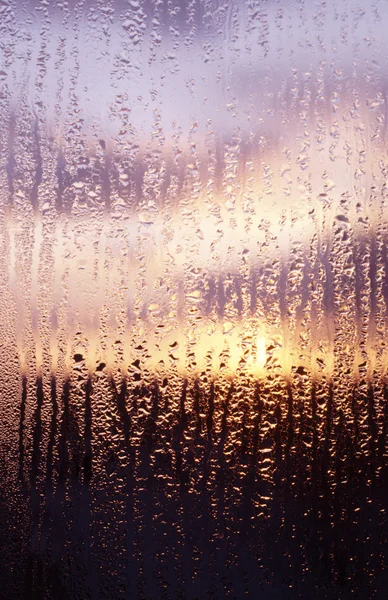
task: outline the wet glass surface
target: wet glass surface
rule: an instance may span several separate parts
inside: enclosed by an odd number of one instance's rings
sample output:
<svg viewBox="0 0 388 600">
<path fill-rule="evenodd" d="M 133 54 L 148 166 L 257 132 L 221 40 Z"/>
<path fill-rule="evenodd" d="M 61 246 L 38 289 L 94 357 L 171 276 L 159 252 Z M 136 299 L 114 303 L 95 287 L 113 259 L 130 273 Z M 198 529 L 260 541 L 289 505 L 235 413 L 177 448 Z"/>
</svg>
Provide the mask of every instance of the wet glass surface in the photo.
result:
<svg viewBox="0 0 388 600">
<path fill-rule="evenodd" d="M 386 599 L 388 548 L 387 513 L 388 351 L 387 77 L 386 72 L 388 4 L 381 0 L 362 5 L 352 0 L 318 2 L 182 0 L 0 0 L 0 598 L 45 600 L 124 599 Z"/>
</svg>

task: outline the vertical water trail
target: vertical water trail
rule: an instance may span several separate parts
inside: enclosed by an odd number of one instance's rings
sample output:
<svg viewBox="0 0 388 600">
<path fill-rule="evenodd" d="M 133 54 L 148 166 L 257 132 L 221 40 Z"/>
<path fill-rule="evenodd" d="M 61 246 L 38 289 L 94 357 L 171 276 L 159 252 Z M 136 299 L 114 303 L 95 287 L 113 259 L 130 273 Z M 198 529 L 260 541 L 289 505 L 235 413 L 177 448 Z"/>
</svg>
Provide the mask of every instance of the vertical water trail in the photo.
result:
<svg viewBox="0 0 388 600">
<path fill-rule="evenodd" d="M 281 364 L 287 379 L 291 374 L 293 349 L 291 346 L 291 340 L 288 307 L 288 298 L 287 294 L 289 266 L 290 241 L 289 236 L 289 220 L 288 215 L 284 218 L 283 229 L 279 237 L 280 253 L 280 257 L 279 294 L 279 304 L 280 322 L 282 330 Z"/>
<path fill-rule="evenodd" d="M 23 344 L 23 335 L 25 324 L 25 312 L 17 277 L 18 268 L 17 261 L 17 241 L 16 228 L 11 216 L 6 220 L 9 243 L 9 286 L 13 294 L 16 307 L 16 313 L 15 334 L 19 360 L 20 370 L 22 377 L 26 372 L 27 367 L 26 358 L 26 353 Z"/>
<path fill-rule="evenodd" d="M 33 598 L 35 594 L 39 594 L 39 589 L 41 584 L 42 572 L 42 560 L 39 551 L 40 525 L 41 511 L 41 499 L 38 482 L 38 478 L 41 459 L 42 427 L 42 414 L 44 399 L 42 375 L 38 374 L 36 380 L 36 393 L 37 405 L 34 416 L 35 421 L 33 430 L 32 439 L 33 446 L 32 451 L 30 479 L 31 491 L 31 511 L 32 521 L 30 547 L 29 567 L 27 573 L 27 585 L 31 588 Z"/>
<path fill-rule="evenodd" d="M 5 170 L 7 175 L 8 193 L 6 205 L 5 220 L 6 231 L 8 236 L 9 258 L 8 267 L 9 285 L 13 295 L 16 306 L 16 312 L 15 335 L 21 374 L 23 375 L 26 370 L 26 360 L 25 351 L 23 347 L 24 315 L 24 308 L 17 276 L 18 268 L 17 260 L 18 234 L 18 229 L 14 214 L 15 210 L 14 206 L 15 198 L 15 171 L 16 167 L 15 144 L 17 135 L 16 122 L 16 113 L 15 100 L 13 97 L 10 107 L 10 114 L 8 126 L 7 145 L 7 161 L 5 166 Z"/>
<path fill-rule="evenodd" d="M 39 309 L 38 305 L 39 285 L 39 276 L 40 256 L 43 239 L 43 226 L 41 216 L 36 212 L 34 222 L 34 239 L 32 252 L 31 273 L 31 308 L 32 332 L 35 345 L 35 352 L 36 372 L 40 377 L 43 363 L 43 350 L 39 327 Z"/>
<path fill-rule="evenodd" d="M 118 341 L 119 335 L 118 327 L 120 320 L 120 316 L 117 309 L 121 296 L 121 283 L 120 276 L 122 276 L 119 270 L 120 263 L 120 259 L 122 255 L 122 245 L 114 239 L 110 241 L 109 247 L 110 253 L 107 258 L 110 262 L 111 266 L 107 275 L 107 280 L 106 284 L 107 290 L 107 296 L 110 300 L 108 309 L 106 326 L 107 330 L 106 339 L 106 348 L 105 352 L 106 360 L 106 366 L 109 372 L 113 372 L 116 366 L 119 362 L 119 357 L 117 353 L 117 346 L 116 341 Z"/>
<path fill-rule="evenodd" d="M 95 370 L 100 341 L 99 341 L 101 318 L 101 311 L 106 297 L 107 271 L 105 267 L 106 263 L 106 252 L 109 223 L 107 217 L 104 221 L 99 238 L 97 260 L 97 264 L 94 299 L 89 309 L 89 298 L 85 297 L 85 302 L 82 309 L 82 322 L 86 324 L 86 331 L 88 347 L 87 348 L 87 366 L 91 374 Z M 89 271 L 92 275 L 94 268 L 94 246 L 88 243 L 88 263 Z M 92 277 L 90 283 L 94 288 Z"/>
<path fill-rule="evenodd" d="M 55 240 L 53 252 L 53 267 L 54 271 L 53 292 L 53 304 L 51 312 L 50 325 L 50 344 L 51 366 L 51 374 L 55 379 L 58 367 L 59 351 L 59 338 L 58 340 L 59 320 L 59 311 L 63 294 L 63 288 L 65 272 L 64 239 L 64 223 L 61 217 L 56 223 L 55 232 Z"/>
<path fill-rule="evenodd" d="M 95 368 L 96 364 L 99 342 L 101 318 L 101 312 L 105 301 L 107 288 L 108 276 L 106 267 L 107 255 L 107 242 L 109 235 L 109 220 L 107 214 L 104 219 L 103 224 L 99 238 L 98 247 L 97 263 L 96 282 L 96 288 L 95 298 L 92 307 L 92 318 L 90 322 L 90 326 L 88 344 L 88 367 L 90 372 Z M 91 247 L 90 251 L 92 256 L 93 251 Z M 90 266 L 92 269 L 92 258 Z M 114 302 L 112 297 L 112 307 Z"/>
<path fill-rule="evenodd" d="M 18 444 L 18 454 L 19 458 L 18 473 L 18 478 L 24 486 L 25 483 L 25 474 L 24 470 L 25 464 L 25 418 L 27 398 L 27 378 L 26 374 L 22 372 L 21 381 L 21 399 L 20 410 Z"/>
<path fill-rule="evenodd" d="M 129 213 L 127 221 L 126 241 L 127 243 L 128 255 L 124 271 L 126 275 L 125 285 L 127 289 L 125 325 L 123 359 L 122 372 L 124 376 L 132 360 L 133 354 L 132 346 L 131 331 L 136 319 L 135 314 L 136 283 L 137 279 L 136 239 L 137 235 L 137 229 L 135 217 L 134 213 Z"/>
<path fill-rule="evenodd" d="M 64 245 L 64 252 L 69 258 L 68 291 L 66 318 L 66 338 L 64 352 L 64 360 L 65 378 L 70 379 L 73 363 L 72 351 L 77 322 L 77 312 L 78 314 L 77 297 L 82 293 L 78 288 L 77 250 L 75 240 L 75 234 L 69 229 L 65 238 L 67 242 Z"/>
<path fill-rule="evenodd" d="M 15 189 L 14 180 L 14 176 L 16 165 L 15 149 L 16 129 L 16 113 L 14 104 L 14 100 L 10 107 L 10 115 L 7 130 L 8 133 L 7 138 L 7 161 L 5 166 L 5 170 L 7 175 L 8 192 L 7 203 L 8 214 L 6 216 L 12 219 L 12 210 L 14 202 Z"/>
<path fill-rule="evenodd" d="M 44 507 L 39 544 L 39 554 L 43 563 L 46 561 L 49 554 L 51 526 L 52 517 L 55 510 L 53 505 L 55 484 L 54 477 L 54 457 L 56 449 L 55 446 L 57 440 L 58 426 L 58 409 L 59 411 L 57 396 L 57 381 L 54 375 L 52 375 L 50 384 L 51 416 L 49 428 L 49 437 L 46 458 L 45 483 Z"/>
<path fill-rule="evenodd" d="M 378 258 L 377 237 L 376 237 L 378 222 L 378 213 L 376 209 L 375 215 L 371 215 L 371 222 L 369 232 L 369 270 L 368 275 L 370 288 L 369 301 L 369 312 L 367 340 L 368 372 L 368 380 L 372 381 L 376 370 L 377 362 L 377 327 L 376 320 L 378 316 L 378 293 L 377 272 Z"/>
</svg>

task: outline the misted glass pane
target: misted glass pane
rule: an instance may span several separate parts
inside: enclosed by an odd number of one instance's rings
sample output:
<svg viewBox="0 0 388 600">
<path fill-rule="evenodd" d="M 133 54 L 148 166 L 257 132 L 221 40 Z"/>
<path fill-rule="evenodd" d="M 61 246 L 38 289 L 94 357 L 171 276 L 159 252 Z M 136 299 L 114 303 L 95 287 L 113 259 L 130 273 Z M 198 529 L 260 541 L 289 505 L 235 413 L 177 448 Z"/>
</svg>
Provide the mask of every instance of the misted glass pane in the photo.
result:
<svg viewBox="0 0 388 600">
<path fill-rule="evenodd" d="M 387 515 L 388 349 L 387 29 L 388 2 L 280 0 L 0 0 L 0 585 L 6 599 L 66 600 L 274 598 L 386 598 L 388 549 Z"/>
</svg>

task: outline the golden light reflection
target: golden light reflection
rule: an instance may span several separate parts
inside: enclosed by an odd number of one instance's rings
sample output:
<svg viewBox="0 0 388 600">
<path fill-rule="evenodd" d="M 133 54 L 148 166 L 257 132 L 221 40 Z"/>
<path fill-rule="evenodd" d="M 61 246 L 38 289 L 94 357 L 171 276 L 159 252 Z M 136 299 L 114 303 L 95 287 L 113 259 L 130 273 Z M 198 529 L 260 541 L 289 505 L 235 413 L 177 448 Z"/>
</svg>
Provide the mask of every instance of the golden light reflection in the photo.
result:
<svg viewBox="0 0 388 600">
<path fill-rule="evenodd" d="M 259 227 L 256 242 L 252 225 L 245 231 L 242 226 L 238 236 L 233 221 L 219 221 L 219 217 L 199 219 L 196 225 L 166 220 L 164 226 L 144 221 L 144 216 L 119 223 L 107 218 L 102 227 L 94 222 L 74 224 L 70 221 L 57 223 L 55 231 L 56 242 L 53 246 L 52 293 L 44 297 L 39 272 L 39 256 L 42 245 L 42 225 L 35 225 L 31 275 L 31 305 L 22 302 L 18 279 L 18 263 L 23 242 L 12 223 L 8 221 L 9 249 L 9 281 L 18 309 L 15 327 L 21 369 L 25 371 L 33 356 L 38 373 L 43 367 L 43 348 L 49 346 L 53 374 L 59 369 L 71 373 L 74 352 L 82 353 L 88 372 L 93 373 L 97 364 L 103 362 L 107 371 L 114 372 L 118 366 L 124 375 L 132 363 L 140 357 L 144 369 L 161 374 L 173 368 L 186 377 L 210 369 L 213 377 L 224 376 L 232 377 L 244 368 L 257 378 L 265 377 L 267 361 L 289 378 L 301 364 L 315 377 L 332 378 L 335 365 L 335 326 L 332 315 L 326 310 L 314 326 L 314 309 L 303 270 L 298 272 L 294 281 L 295 314 L 287 298 L 291 263 L 296 255 L 302 268 L 314 269 L 306 250 L 308 243 L 299 244 L 304 222 L 292 232 L 287 221 L 277 237 L 271 234 L 272 242 L 267 244 Z M 374 329 L 370 324 L 368 347 L 368 378 L 379 368 L 380 354 Z M 24 340 L 28 339 L 27 315 L 31 318 L 34 353 Z M 353 366 L 361 363 L 356 350 L 351 349 Z M 325 240 L 321 249 L 323 265 L 329 242 Z M 306 216 L 304 232 L 316 225 Z M 44 325 L 41 315 L 44 308 L 51 317 Z M 351 320 L 346 325 L 358 330 L 357 320 Z M 263 325 L 254 324 L 259 316 Z M 322 295 L 327 294 L 322 281 Z"/>
<path fill-rule="evenodd" d="M 376 372 L 386 373 L 384 334 L 387 324 L 376 326 L 385 309 L 384 298 L 377 298 L 378 276 L 370 265 L 365 273 L 365 250 L 369 261 L 380 261 L 379 211 L 383 214 L 383 199 L 373 198 L 364 202 L 362 215 L 352 201 L 345 207 L 340 163 L 333 166 L 324 186 L 309 187 L 298 169 L 268 157 L 258 170 L 234 176 L 235 190 L 194 195 L 190 192 L 179 204 L 157 206 L 151 202 L 136 209 L 122 210 L 119 220 L 112 214 L 64 214 L 50 227 L 39 212 L 24 214 L 22 223 L 8 215 L 4 222 L 7 240 L 8 281 L 15 303 L 13 329 L 22 373 L 32 369 L 38 374 L 47 368 L 45 354 L 47 347 L 50 360 L 49 371 L 72 374 L 75 353 L 81 356 L 90 375 L 101 364 L 111 374 L 119 369 L 124 377 L 137 360 L 147 372 L 162 376 L 172 370 L 188 378 L 209 370 L 211 377 L 234 377 L 245 370 L 258 379 L 265 378 L 269 372 L 277 372 L 289 380 L 300 366 L 315 378 L 332 379 L 339 364 L 356 379 L 364 374 L 371 382 Z M 360 309 L 360 302 L 369 284 L 369 308 L 365 318 Z M 341 237 L 351 239 L 352 265 L 342 247 Z M 309 169 L 313 174 L 322 167 L 312 156 Z M 359 190 L 354 195 L 366 194 L 362 177 Z M 335 342 L 340 332 L 347 344 Z M 19 275 L 29 265 L 28 278 Z M 348 282 L 350 292 L 341 293 Z M 381 207 L 372 213 L 371 204 Z"/>
</svg>

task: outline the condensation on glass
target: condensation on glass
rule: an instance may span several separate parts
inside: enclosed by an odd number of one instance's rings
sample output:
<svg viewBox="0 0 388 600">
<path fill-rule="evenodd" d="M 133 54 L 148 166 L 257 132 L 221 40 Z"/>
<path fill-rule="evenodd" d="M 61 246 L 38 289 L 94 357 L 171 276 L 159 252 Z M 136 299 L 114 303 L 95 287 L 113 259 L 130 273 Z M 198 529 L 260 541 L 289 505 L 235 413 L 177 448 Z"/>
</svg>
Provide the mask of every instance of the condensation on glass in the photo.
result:
<svg viewBox="0 0 388 600">
<path fill-rule="evenodd" d="M 244 577 L 226 569 L 218 578 L 203 564 L 231 534 L 229 522 L 241 529 L 245 511 L 259 532 L 261 520 L 276 521 L 290 501 L 286 491 L 305 479 L 312 495 L 302 514 L 332 498 L 326 521 L 333 526 L 345 521 L 336 512 L 342 483 L 352 477 L 341 462 L 351 456 L 336 446 L 353 440 L 355 468 L 365 468 L 365 503 L 372 502 L 369 484 L 384 468 L 388 422 L 386 379 L 388 363 L 387 144 L 387 3 L 346 1 L 86 0 L 0 0 L 0 367 L 2 483 L 7 507 L 28 489 L 33 491 L 30 504 L 26 500 L 23 556 L 32 557 L 28 585 L 40 599 L 65 588 L 72 598 L 161 597 L 163 586 L 150 565 L 157 564 L 174 597 L 194 597 L 200 576 L 219 598 L 226 585 L 241 597 Z M 211 530 L 206 548 L 190 533 L 180 497 L 182 486 L 196 496 Z M 276 570 L 276 555 L 270 553 L 270 567 L 262 557 L 256 565 L 259 581 L 288 587 Z M 312 568 L 304 545 L 291 535 L 305 583 Z M 333 542 L 326 554 L 336 581 L 341 542 Z M 43 595 L 39 597 L 39 562 L 57 565 L 57 584 L 43 567 Z M 357 499 L 348 525 L 359 540 L 361 524 Z M 172 534 L 163 520 L 162 495 L 175 519 Z M 198 565 L 191 569 L 182 540 L 190 540 Z M 355 584 L 354 556 L 345 568 L 350 591 Z M 146 485 L 150 471 L 161 484 L 155 498 Z M 170 561 L 162 552 L 164 538 L 178 547 Z M 73 542 L 77 548 L 67 566 L 63 557 Z M 55 506 L 62 516 L 60 534 L 55 528 Z M 326 479 L 313 474 L 320 460 Z M 283 557 L 281 572 L 295 573 Z M 200 478 L 208 506 L 194 483 Z M 15 575 L 7 575 L 13 586 L 22 585 Z M 106 576 L 98 575 L 103 554 Z M 78 501 L 85 523 L 77 521 Z"/>
</svg>

